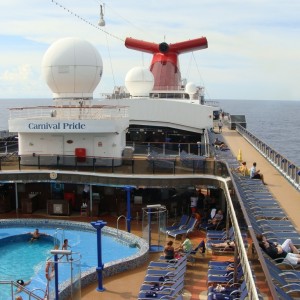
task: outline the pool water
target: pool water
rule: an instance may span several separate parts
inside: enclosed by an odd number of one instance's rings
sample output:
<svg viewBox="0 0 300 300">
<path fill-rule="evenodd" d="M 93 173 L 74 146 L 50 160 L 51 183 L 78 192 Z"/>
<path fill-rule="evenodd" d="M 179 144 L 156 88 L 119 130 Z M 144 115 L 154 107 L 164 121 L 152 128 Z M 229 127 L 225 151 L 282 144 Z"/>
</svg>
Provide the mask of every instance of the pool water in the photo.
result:
<svg viewBox="0 0 300 300">
<path fill-rule="evenodd" d="M 33 242 L 29 242 L 31 236 L 25 233 L 34 231 L 35 227 L 11 227 L 7 228 L 0 228 L 0 268 L 1 280 L 14 280 L 23 279 L 25 282 L 32 279 L 31 284 L 25 287 L 29 290 L 37 288 L 46 290 L 45 265 L 46 260 L 52 256 L 50 252 L 54 247 L 54 240 L 47 236 L 43 236 L 38 240 Z M 81 272 L 97 267 L 97 238 L 96 231 L 81 231 L 69 229 L 63 231 L 50 228 L 42 228 L 40 225 L 39 230 L 57 238 L 60 242 L 60 249 L 63 238 L 68 238 L 71 251 L 75 253 L 80 253 L 80 264 Z M 128 257 L 138 252 L 138 248 L 133 248 L 123 243 L 120 243 L 112 237 L 106 235 L 102 235 L 102 260 L 104 264 L 116 260 Z M 70 268 L 69 264 L 62 264 L 59 270 L 59 282 L 70 279 Z M 6 292 L 0 285 L 0 299 L 6 299 Z M 62 257 L 60 261 L 67 262 L 66 257 Z"/>
<path fill-rule="evenodd" d="M 9 239 L 5 239 L 7 243 L 0 243 L 0 270 L 1 278 L 10 280 L 11 279 L 19 278 L 25 281 L 29 280 L 35 272 L 36 268 L 40 267 L 41 262 L 45 261 L 49 255 L 49 251 L 53 248 L 53 243 L 51 240 L 47 240 L 39 242 L 35 242 L 31 243 L 27 241 L 19 239 L 20 240 L 14 240 L 13 237 Z"/>
</svg>

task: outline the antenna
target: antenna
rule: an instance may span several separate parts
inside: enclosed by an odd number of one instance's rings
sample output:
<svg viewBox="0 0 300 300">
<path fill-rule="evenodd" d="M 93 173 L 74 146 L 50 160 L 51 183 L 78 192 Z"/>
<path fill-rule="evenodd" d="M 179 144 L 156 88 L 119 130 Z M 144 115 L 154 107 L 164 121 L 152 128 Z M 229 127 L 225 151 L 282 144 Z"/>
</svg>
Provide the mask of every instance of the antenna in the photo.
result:
<svg viewBox="0 0 300 300">
<path fill-rule="evenodd" d="M 101 3 L 100 5 L 100 18 L 98 24 L 98 25 L 102 27 L 105 26 L 105 22 L 104 18 L 103 7 Z"/>
</svg>

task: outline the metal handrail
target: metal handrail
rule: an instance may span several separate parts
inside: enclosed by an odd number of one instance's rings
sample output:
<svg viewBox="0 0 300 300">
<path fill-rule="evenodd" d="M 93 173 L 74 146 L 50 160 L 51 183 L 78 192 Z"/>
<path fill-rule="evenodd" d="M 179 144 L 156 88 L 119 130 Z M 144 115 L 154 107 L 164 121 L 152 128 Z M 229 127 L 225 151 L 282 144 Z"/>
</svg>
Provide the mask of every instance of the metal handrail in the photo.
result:
<svg viewBox="0 0 300 300">
<path fill-rule="evenodd" d="M 238 124 L 236 126 L 236 131 L 242 135 L 254 148 L 274 166 L 298 191 L 300 188 L 300 167 L 295 165 L 291 160 L 289 160 L 284 156 L 264 142 L 258 138 L 248 130 Z"/>
<path fill-rule="evenodd" d="M 30 291 L 26 287 L 22 287 L 22 292 L 28 295 L 30 297 L 28 298 L 29 300 L 33 299 L 38 300 L 42 300 L 45 298 L 42 298 L 35 294 L 36 291 L 39 290 L 45 293 L 45 292 L 43 289 L 34 289 Z M 11 299 L 14 300 L 14 296 L 13 287 L 19 288 L 20 286 L 20 285 L 13 281 L 9 280 L 0 280 L 0 285 L 10 285 L 11 289 Z"/>
<path fill-rule="evenodd" d="M 127 224 L 125 215 L 120 215 L 117 219 L 117 236 L 119 239 L 119 220 L 122 218 L 124 218 L 125 222 L 125 228 L 127 231 Z"/>
<path fill-rule="evenodd" d="M 250 219 L 249 219 L 247 211 L 243 203 L 242 198 L 240 194 L 237 186 L 234 179 L 231 174 L 231 181 L 233 186 L 239 203 L 244 216 L 245 221 L 248 227 L 248 231 L 251 237 L 252 241 L 257 253 L 259 261 L 261 265 L 266 278 L 266 282 L 272 296 L 272 299 L 276 300 L 279 299 L 273 283 L 272 278 L 267 267 L 262 254 L 258 242 L 256 238 L 256 234 L 253 228 L 252 227 Z M 238 230 L 239 234 L 235 234 L 235 238 L 241 238 L 240 231 L 238 227 L 237 228 L 233 227 L 236 229 L 234 230 Z M 232 213 L 235 215 L 234 207 L 230 205 L 231 214 Z M 234 220 L 236 219 L 236 215 L 235 218 L 231 219 L 234 227 L 235 225 L 236 225 Z M 227 185 L 226 188 L 226 194 L 228 193 L 227 189 Z M 244 253 L 242 253 L 246 255 L 248 254 Z M 252 299 L 251 296 L 250 299 Z M 255 289 L 255 284 L 254 287 Z"/>
<path fill-rule="evenodd" d="M 246 250 L 244 246 L 244 242 L 242 236 L 235 211 L 230 194 L 230 192 L 228 186 L 228 179 L 224 185 L 224 191 L 226 196 L 227 202 L 228 210 L 230 217 L 231 222 L 234 229 L 235 242 L 236 246 L 235 248 L 238 251 L 240 260 L 242 263 L 243 272 L 247 287 L 249 298 L 250 299 L 254 300 L 259 299 L 258 293 L 257 292 L 257 288 L 253 278 L 251 268 L 248 259 Z"/>
</svg>

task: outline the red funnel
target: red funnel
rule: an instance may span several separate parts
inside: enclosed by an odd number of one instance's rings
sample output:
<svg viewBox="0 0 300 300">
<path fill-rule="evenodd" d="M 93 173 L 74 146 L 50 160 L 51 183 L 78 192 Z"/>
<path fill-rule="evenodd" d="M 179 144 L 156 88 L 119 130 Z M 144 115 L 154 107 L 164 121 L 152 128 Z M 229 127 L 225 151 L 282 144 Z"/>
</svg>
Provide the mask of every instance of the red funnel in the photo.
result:
<svg viewBox="0 0 300 300">
<path fill-rule="evenodd" d="M 126 38 L 125 43 L 125 47 L 132 49 L 153 54 L 152 63 L 151 61 L 150 70 L 154 76 L 155 81 L 154 88 L 156 90 L 178 90 L 181 85 L 181 76 L 179 67 L 178 56 L 179 54 L 192 51 L 204 49 L 208 47 L 207 41 L 208 40 L 204 37 L 196 39 L 186 41 L 173 44 L 167 44 L 165 41 L 159 44 L 147 42 L 130 38 Z"/>
</svg>

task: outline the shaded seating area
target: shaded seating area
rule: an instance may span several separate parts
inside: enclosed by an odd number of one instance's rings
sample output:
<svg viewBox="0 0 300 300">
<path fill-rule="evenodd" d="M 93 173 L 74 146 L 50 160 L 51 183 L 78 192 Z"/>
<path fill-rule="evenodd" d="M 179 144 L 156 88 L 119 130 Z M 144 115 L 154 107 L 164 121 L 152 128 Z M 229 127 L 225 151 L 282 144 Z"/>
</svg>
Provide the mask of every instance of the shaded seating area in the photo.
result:
<svg viewBox="0 0 300 300">
<path fill-rule="evenodd" d="M 194 170 L 204 169 L 205 165 L 205 157 L 201 156 L 203 157 L 193 154 L 189 154 L 185 151 L 184 150 L 180 152 L 180 160 L 182 164 L 182 166 L 193 169 Z"/>
<path fill-rule="evenodd" d="M 155 169 L 155 168 L 164 169 L 169 169 L 173 170 L 175 167 L 175 162 L 176 160 L 174 156 L 160 154 L 154 151 L 151 151 L 147 158 L 147 160 L 149 164 L 149 166 Z"/>
</svg>

